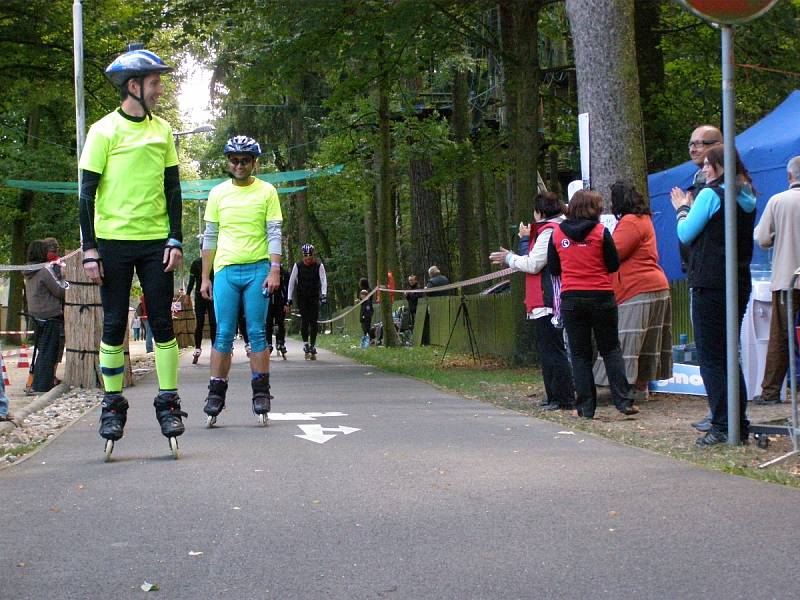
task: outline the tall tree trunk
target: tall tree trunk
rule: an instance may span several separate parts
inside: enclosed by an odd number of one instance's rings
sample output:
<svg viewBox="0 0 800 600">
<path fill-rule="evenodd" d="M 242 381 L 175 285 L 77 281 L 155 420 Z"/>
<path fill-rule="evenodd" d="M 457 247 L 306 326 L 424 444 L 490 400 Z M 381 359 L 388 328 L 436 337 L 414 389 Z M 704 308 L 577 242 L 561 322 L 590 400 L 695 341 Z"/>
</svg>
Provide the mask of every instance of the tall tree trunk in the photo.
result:
<svg viewBox="0 0 800 600">
<path fill-rule="evenodd" d="M 378 221 L 377 214 L 377 199 L 379 195 L 378 187 L 379 159 L 377 151 L 373 156 L 373 171 L 375 174 L 375 193 L 367 195 L 364 216 L 365 246 L 367 265 L 367 275 L 369 283 L 374 286 L 377 281 L 377 225 Z"/>
<path fill-rule="evenodd" d="M 422 281 L 430 265 L 440 266 L 448 264 L 446 243 L 440 193 L 438 188 L 427 185 L 433 176 L 433 166 L 428 156 L 413 156 L 409 162 L 411 194 L 412 246 L 412 259 L 413 271 Z"/>
<path fill-rule="evenodd" d="M 28 238 L 27 226 L 34 201 L 34 191 L 21 190 L 17 206 L 18 212 L 11 225 L 11 263 L 20 265 L 27 263 L 26 250 L 26 245 Z M 10 271 L 9 283 L 8 308 L 6 316 L 5 330 L 10 331 L 20 330 L 20 313 L 23 309 L 23 295 L 24 283 L 21 271 Z M 37 147 L 40 131 L 40 109 L 37 105 L 31 108 L 28 120 L 26 148 L 32 151 Z M 5 337 L 10 341 L 20 339 L 21 335 L 11 334 Z"/>
<path fill-rule="evenodd" d="M 635 5 L 634 17 L 638 68 L 640 81 L 639 90 L 646 136 L 655 152 L 651 152 L 647 157 L 648 163 L 648 171 L 659 170 L 658 149 L 667 146 L 667 134 L 662 127 L 655 125 L 648 127 L 649 123 L 657 123 L 658 108 L 651 106 L 650 101 L 654 94 L 663 89 L 665 78 L 663 53 L 660 46 L 662 38 L 660 31 L 660 16 L 664 0 L 639 0 Z"/>
<path fill-rule="evenodd" d="M 499 245 L 508 246 L 509 230 L 509 224 L 507 202 L 507 187 L 505 178 L 501 179 L 494 172 L 491 179 L 495 203 L 495 219 L 497 240 Z"/>
<path fill-rule="evenodd" d="M 288 161 L 291 169 L 295 171 L 306 167 L 308 134 L 303 121 L 303 112 L 300 99 L 290 96 L 287 101 L 290 126 L 290 142 L 291 146 L 288 152 Z M 311 243 L 311 231 L 308 214 L 307 194 L 306 189 L 291 195 L 295 210 L 297 232 L 301 243 Z"/>
<path fill-rule="evenodd" d="M 387 272 L 395 268 L 391 263 L 393 237 L 391 233 L 394 226 L 391 191 L 390 153 L 391 149 L 389 103 L 389 84 L 388 75 L 384 70 L 379 77 L 378 102 L 379 130 L 379 177 L 380 193 L 378 206 L 379 224 L 377 281 L 384 286 L 387 282 Z M 381 308 L 383 328 L 383 343 L 385 347 L 394 347 L 400 344 L 399 338 L 393 322 L 390 297 L 389 293 L 383 293 L 381 300 Z M 384 53 L 379 49 L 379 64 L 384 64 Z"/>
<path fill-rule="evenodd" d="M 538 16 L 543 0 L 502 0 L 499 4 L 504 65 L 506 104 L 509 116 L 508 123 L 512 178 L 510 187 L 512 191 L 509 200 L 511 223 L 520 223 L 524 214 L 530 214 L 533 199 L 538 190 L 539 118 L 539 96 L 540 74 L 538 51 Z M 531 328 L 526 326 L 524 303 L 524 278 L 512 277 L 512 296 L 515 352 L 514 361 L 520 364 L 528 364 L 536 355 L 535 344 L 531 334 Z"/>
<path fill-rule="evenodd" d="M 458 177 L 456 184 L 456 201 L 457 213 L 456 218 L 459 255 L 460 275 L 461 280 L 469 279 L 477 275 L 474 253 L 475 246 L 473 197 L 472 190 L 471 175 L 462 172 Z M 453 106 L 452 128 L 456 144 L 460 147 L 463 168 L 469 169 L 471 158 L 469 139 L 470 120 L 468 94 L 468 71 L 458 66 L 454 71 Z"/>
<path fill-rule="evenodd" d="M 589 114 L 591 187 L 605 197 L 607 209 L 610 204 L 610 185 L 619 178 L 631 181 L 643 195 L 647 195 L 646 167 L 634 28 L 634 0 L 567 0 L 566 5 L 573 37 L 578 87 L 579 112 Z"/>
<path fill-rule="evenodd" d="M 516 138 L 518 131 L 517 106 L 519 70 L 515 55 L 516 45 L 516 25 L 514 11 L 515 6 L 521 0 L 503 0 L 498 5 L 501 46 L 503 54 L 503 94 L 504 100 L 501 112 L 501 124 L 505 129 L 510 160 L 513 166 L 506 175 L 506 212 L 508 220 L 514 221 L 517 192 L 515 166 L 515 157 L 519 146 Z"/>
<path fill-rule="evenodd" d="M 488 273 L 491 269 L 491 264 L 488 257 L 490 250 L 490 240 L 487 210 L 487 197 L 484 171 L 480 169 L 475 177 L 476 202 L 479 249 L 479 265 L 481 273 Z"/>
</svg>

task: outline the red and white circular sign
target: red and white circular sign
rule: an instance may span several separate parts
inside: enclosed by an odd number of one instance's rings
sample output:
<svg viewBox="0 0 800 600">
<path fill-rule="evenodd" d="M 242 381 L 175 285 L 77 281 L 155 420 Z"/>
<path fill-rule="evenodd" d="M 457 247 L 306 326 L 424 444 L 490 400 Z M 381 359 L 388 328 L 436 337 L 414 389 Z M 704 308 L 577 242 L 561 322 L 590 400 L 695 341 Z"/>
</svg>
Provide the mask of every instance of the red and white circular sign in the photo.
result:
<svg viewBox="0 0 800 600">
<path fill-rule="evenodd" d="M 774 6 L 778 0 L 677 0 L 694 14 L 710 21 L 723 24 L 736 24 L 743 23 L 758 17 L 765 13 Z"/>
</svg>

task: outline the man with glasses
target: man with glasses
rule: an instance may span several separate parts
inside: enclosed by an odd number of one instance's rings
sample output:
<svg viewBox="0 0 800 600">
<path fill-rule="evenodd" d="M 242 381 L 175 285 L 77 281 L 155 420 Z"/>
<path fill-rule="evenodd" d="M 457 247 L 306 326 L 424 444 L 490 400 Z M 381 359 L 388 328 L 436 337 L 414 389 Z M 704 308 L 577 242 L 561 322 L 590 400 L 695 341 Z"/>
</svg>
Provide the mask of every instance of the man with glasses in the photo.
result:
<svg viewBox="0 0 800 600">
<path fill-rule="evenodd" d="M 690 158 L 698 169 L 694 175 L 691 186 L 687 189 L 686 202 L 691 205 L 694 199 L 705 186 L 706 182 L 703 166 L 706 155 L 711 148 L 722 143 L 722 133 L 717 127 L 710 125 L 701 125 L 692 132 L 688 147 Z M 682 271 L 687 273 L 689 261 L 690 246 L 679 242 L 680 259 Z M 692 424 L 698 431 L 705 432 L 709 431 L 711 427 L 711 416 L 710 412 L 705 418 Z"/>
<path fill-rule="evenodd" d="M 217 322 L 217 331 L 211 353 L 211 374 L 204 411 L 207 415 L 207 426 L 213 426 L 224 407 L 231 364 L 233 339 L 236 334 L 240 303 L 243 305 L 247 332 L 251 351 L 249 358 L 251 371 L 252 409 L 262 425 L 266 425 L 271 405 L 269 362 L 265 326 L 270 294 L 280 286 L 282 212 L 277 192 L 274 186 L 253 176 L 261 150 L 255 139 L 238 134 L 226 142 L 223 150 L 231 179 L 216 186 L 210 191 L 204 217 L 206 225 L 203 241 L 201 293 L 206 300 L 213 300 Z M 213 283 L 210 275 L 213 266 Z"/>
<path fill-rule="evenodd" d="M 121 106 L 91 126 L 79 162 L 81 171 L 80 212 L 84 270 L 90 280 L 99 285 L 104 315 L 99 360 L 105 393 L 102 405 L 99 433 L 106 441 L 106 459 L 110 458 L 114 442 L 122 437 L 128 405 L 122 394 L 124 367 L 124 340 L 127 328 L 130 290 L 135 269 L 147 299 L 148 319 L 156 343 L 155 358 L 159 392 L 154 401 L 155 412 L 163 435 L 169 438 L 173 454 L 177 459 L 177 437 L 184 433 L 183 416 L 177 391 L 179 352 L 172 325 L 171 310 L 175 269 L 182 264 L 182 206 L 177 155 L 171 127 L 167 121 L 151 114 L 164 90 L 160 76 L 173 70 L 154 53 L 141 49 L 131 49 L 115 59 L 105 70 L 106 76 L 120 92 Z"/>
</svg>

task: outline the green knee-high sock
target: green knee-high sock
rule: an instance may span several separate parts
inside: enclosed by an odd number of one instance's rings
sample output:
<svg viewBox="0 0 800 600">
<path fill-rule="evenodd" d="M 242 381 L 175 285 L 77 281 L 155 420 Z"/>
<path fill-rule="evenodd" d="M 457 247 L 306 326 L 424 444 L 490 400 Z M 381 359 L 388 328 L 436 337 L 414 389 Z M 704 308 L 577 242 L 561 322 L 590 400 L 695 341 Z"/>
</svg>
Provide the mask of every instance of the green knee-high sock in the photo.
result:
<svg viewBox="0 0 800 600">
<path fill-rule="evenodd" d="M 109 345 L 101 342 L 99 353 L 99 359 L 102 377 L 106 393 L 118 393 L 122 391 L 123 386 L 124 364 L 124 350 L 122 345 L 116 346 Z"/>
<path fill-rule="evenodd" d="M 174 338 L 168 342 L 155 344 L 155 359 L 157 375 L 160 390 L 177 390 L 178 378 L 179 351 L 176 339 Z"/>
</svg>

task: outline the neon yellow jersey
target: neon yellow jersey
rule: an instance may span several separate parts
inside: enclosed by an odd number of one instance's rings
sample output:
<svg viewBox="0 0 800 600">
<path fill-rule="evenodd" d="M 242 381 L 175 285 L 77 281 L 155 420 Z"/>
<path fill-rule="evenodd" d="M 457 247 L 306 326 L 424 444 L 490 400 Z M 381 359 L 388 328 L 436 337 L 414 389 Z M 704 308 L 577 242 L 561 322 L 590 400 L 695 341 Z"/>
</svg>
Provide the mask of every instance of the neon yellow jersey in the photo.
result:
<svg viewBox="0 0 800 600">
<path fill-rule="evenodd" d="M 164 188 L 164 169 L 179 164 L 170 125 L 158 116 L 138 122 L 132 121 L 114 111 L 93 124 L 89 130 L 79 163 L 80 168 L 101 174 L 95 200 L 94 226 L 97 238 L 121 240 L 150 240 L 168 238 L 169 224 Z"/>
<path fill-rule="evenodd" d="M 219 184 L 210 190 L 204 217 L 205 221 L 217 223 L 219 231 L 214 262 L 214 270 L 217 274 L 227 265 L 252 263 L 269 258 L 266 235 L 266 222 L 271 221 L 282 221 L 282 214 L 277 190 L 269 183 L 255 178 L 252 184 L 245 186 L 235 186 L 231 180 Z"/>
</svg>

